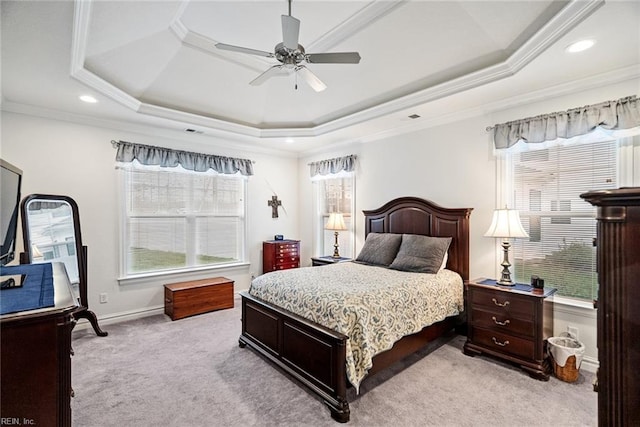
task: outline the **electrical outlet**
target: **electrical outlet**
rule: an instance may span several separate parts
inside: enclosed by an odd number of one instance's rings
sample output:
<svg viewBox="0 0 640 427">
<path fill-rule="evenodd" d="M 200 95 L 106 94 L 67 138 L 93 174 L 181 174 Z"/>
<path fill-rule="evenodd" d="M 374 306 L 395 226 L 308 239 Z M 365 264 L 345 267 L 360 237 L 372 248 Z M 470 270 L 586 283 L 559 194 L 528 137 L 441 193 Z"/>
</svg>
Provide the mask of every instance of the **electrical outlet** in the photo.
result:
<svg viewBox="0 0 640 427">
<path fill-rule="evenodd" d="M 579 338 L 578 335 L 578 329 L 577 327 L 567 326 L 567 331 L 571 337 L 577 340 Z"/>
<path fill-rule="evenodd" d="M 100 293 L 99 296 L 99 301 L 102 305 L 103 304 L 108 302 L 108 298 L 107 293 Z"/>
</svg>

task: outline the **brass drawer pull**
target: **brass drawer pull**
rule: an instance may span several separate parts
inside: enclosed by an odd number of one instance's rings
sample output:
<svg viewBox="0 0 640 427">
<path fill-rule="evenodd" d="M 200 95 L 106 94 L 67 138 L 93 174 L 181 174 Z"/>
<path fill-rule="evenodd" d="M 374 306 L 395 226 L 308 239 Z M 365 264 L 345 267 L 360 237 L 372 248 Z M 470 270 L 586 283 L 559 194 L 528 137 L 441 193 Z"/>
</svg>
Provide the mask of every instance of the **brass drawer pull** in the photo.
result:
<svg viewBox="0 0 640 427">
<path fill-rule="evenodd" d="M 496 325 L 505 326 L 509 325 L 510 321 L 509 319 L 508 319 L 503 322 L 497 320 L 495 316 L 493 316 L 492 319 Z"/>
<path fill-rule="evenodd" d="M 492 302 L 493 301 L 495 305 L 502 307 L 505 307 L 509 305 L 511 303 L 508 301 L 503 302 L 505 303 L 500 303 L 494 298 L 492 298 Z"/>
<path fill-rule="evenodd" d="M 503 347 L 507 346 L 509 343 L 509 341 L 507 340 L 501 343 L 502 342 L 496 341 L 498 340 L 494 337 L 492 337 L 493 342 L 497 345 Z"/>
</svg>

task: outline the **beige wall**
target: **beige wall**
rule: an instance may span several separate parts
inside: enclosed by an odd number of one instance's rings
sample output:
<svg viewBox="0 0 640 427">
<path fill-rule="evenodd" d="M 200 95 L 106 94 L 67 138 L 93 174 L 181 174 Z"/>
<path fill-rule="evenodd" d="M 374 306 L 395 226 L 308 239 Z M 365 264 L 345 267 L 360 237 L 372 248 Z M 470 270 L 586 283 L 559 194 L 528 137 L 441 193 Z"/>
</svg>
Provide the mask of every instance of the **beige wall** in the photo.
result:
<svg viewBox="0 0 640 427">
<path fill-rule="evenodd" d="M 83 242 L 88 248 L 88 295 L 90 308 L 101 318 L 106 319 L 157 312 L 163 305 L 163 283 L 217 276 L 224 276 L 235 280 L 235 291 L 248 288 L 252 274 L 261 274 L 262 241 L 280 233 L 291 238 L 298 238 L 298 219 L 297 198 L 298 193 L 297 160 L 290 156 L 261 154 L 232 150 L 227 143 L 190 135 L 170 135 L 162 137 L 110 128 L 85 125 L 12 113 L 2 112 L 2 142 L 0 156 L 23 170 L 22 197 L 34 193 L 60 194 L 72 197 L 79 205 Z M 255 160 L 254 174 L 248 182 L 247 252 L 249 265 L 240 267 L 186 274 L 177 274 L 166 277 L 153 277 L 126 284 L 119 283 L 119 223 L 117 179 L 114 166 L 116 150 L 110 145 L 110 140 L 121 140 Z M 274 188 L 286 209 L 286 214 L 282 211 L 279 219 L 271 219 L 271 208 L 266 205 Z M 105 293 L 109 296 L 106 304 L 99 304 L 99 293 Z M 21 232 L 17 248 L 22 248 Z"/>
<path fill-rule="evenodd" d="M 148 136 L 160 132 L 135 132 L 118 130 L 118 126 L 98 127 L 6 112 L 2 112 L 2 141 L 0 156 L 24 170 L 23 195 L 37 192 L 69 195 L 75 199 L 80 209 L 84 242 L 89 248 L 89 299 L 91 308 L 103 319 L 122 319 L 130 315 L 156 313 L 162 306 L 162 283 L 215 275 L 226 276 L 236 281 L 236 290 L 247 288 L 252 274 L 261 273 L 261 242 L 277 234 L 301 239 L 301 264 L 310 266 L 313 244 L 313 193 L 307 164 L 312 161 L 350 154 L 358 154 L 356 177 L 355 224 L 356 254 L 363 244 L 363 210 L 377 208 L 390 199 L 403 196 L 415 196 L 425 198 L 447 207 L 471 207 L 470 277 L 495 277 L 499 271 L 500 249 L 494 240 L 483 237 L 497 202 L 497 172 L 489 135 L 484 128 L 492 124 L 627 96 L 637 92 L 637 81 L 628 81 L 563 96 L 501 109 L 481 112 L 470 118 L 396 136 L 363 143 L 357 142 L 297 159 L 282 153 L 269 154 L 232 150 L 232 145 L 224 141 L 190 135 L 168 134 L 162 137 Z M 115 151 L 109 142 L 117 139 L 195 151 L 255 159 L 255 175 L 249 179 L 248 251 L 249 266 L 196 274 L 147 279 L 135 284 L 119 284 L 118 279 L 118 198 L 114 162 Z M 593 309 L 557 303 L 555 322 L 556 336 L 570 326 L 579 327 L 580 340 L 588 347 L 585 359 L 593 370 L 597 361 L 595 314 Z M 267 203 L 274 189 L 287 209 L 274 221 Z M 99 304 L 99 293 L 108 293 L 108 304 Z M 640 177 L 640 161 L 633 165 L 636 177 Z"/>
</svg>

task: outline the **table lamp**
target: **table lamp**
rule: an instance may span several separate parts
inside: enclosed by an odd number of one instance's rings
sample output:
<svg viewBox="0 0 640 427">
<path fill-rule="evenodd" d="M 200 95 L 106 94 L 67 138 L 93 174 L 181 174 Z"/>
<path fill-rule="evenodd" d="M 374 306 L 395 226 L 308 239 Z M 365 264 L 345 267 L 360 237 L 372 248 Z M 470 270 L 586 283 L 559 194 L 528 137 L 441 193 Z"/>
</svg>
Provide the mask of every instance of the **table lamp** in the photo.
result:
<svg viewBox="0 0 640 427">
<path fill-rule="evenodd" d="M 504 254 L 504 258 L 501 264 L 502 268 L 501 278 L 497 281 L 497 285 L 512 286 L 516 283 L 512 281 L 509 268 L 511 266 L 508 255 L 510 246 L 509 238 L 524 238 L 529 236 L 523 228 L 520 220 L 519 211 L 505 208 L 503 209 L 496 209 L 494 212 L 492 222 L 488 230 L 484 235 L 486 237 L 503 238 L 502 245 Z"/>
<path fill-rule="evenodd" d="M 330 213 L 329 218 L 325 227 L 326 230 L 331 230 L 335 231 L 334 236 L 335 236 L 335 240 L 333 258 L 340 258 L 338 247 L 339 247 L 338 243 L 338 239 L 339 231 L 347 230 L 342 213 Z"/>
</svg>

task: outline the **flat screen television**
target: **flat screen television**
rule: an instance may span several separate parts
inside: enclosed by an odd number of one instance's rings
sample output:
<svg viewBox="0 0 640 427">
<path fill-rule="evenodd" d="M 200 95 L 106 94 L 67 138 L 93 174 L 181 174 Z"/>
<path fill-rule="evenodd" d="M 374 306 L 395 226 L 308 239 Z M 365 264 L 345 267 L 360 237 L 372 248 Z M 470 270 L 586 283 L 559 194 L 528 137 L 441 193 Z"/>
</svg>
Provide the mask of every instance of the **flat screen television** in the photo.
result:
<svg viewBox="0 0 640 427">
<path fill-rule="evenodd" d="M 1 159 L 0 160 L 0 230 L 1 234 L 0 265 L 4 265 L 12 261 L 15 256 L 15 252 L 16 236 L 18 224 L 18 216 L 21 192 L 22 172 L 20 169 Z"/>
</svg>

